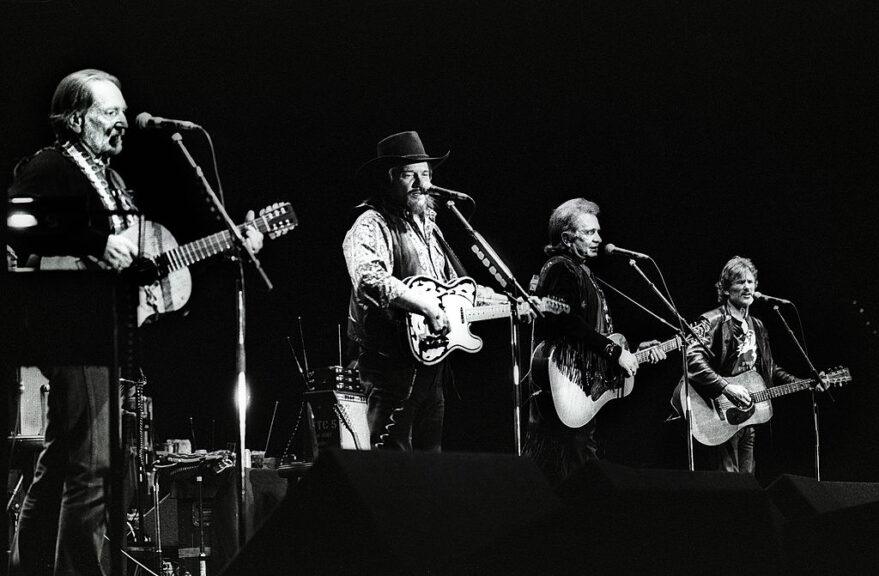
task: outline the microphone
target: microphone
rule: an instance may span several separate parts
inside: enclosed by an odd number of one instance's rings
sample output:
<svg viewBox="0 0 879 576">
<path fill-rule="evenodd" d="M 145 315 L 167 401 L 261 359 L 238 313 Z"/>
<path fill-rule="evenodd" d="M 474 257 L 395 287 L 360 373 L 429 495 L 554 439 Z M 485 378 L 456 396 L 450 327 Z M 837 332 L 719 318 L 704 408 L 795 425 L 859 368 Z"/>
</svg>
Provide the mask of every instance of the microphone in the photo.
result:
<svg viewBox="0 0 879 576">
<path fill-rule="evenodd" d="M 475 202 L 472 197 L 464 193 L 451 190 L 432 185 L 430 187 L 423 190 L 423 193 L 437 198 L 449 200 L 455 200 L 468 201 L 475 204 Z"/>
<path fill-rule="evenodd" d="M 618 255 L 638 259 L 650 259 L 650 256 L 642 253 L 621 248 L 618 247 L 611 243 L 605 245 L 604 252 L 608 255 Z"/>
<path fill-rule="evenodd" d="M 156 129 L 157 130 L 165 129 L 176 130 L 191 130 L 202 129 L 199 125 L 189 121 L 169 119 L 153 116 L 147 112 L 143 112 L 138 114 L 135 120 L 135 124 L 139 129 L 144 130 Z"/>
<path fill-rule="evenodd" d="M 768 302 L 774 302 L 782 304 L 787 304 L 789 305 L 793 303 L 786 299 L 776 297 L 767 295 L 762 293 L 756 290 L 753 294 L 754 298 L 757 299 L 764 300 Z"/>
</svg>

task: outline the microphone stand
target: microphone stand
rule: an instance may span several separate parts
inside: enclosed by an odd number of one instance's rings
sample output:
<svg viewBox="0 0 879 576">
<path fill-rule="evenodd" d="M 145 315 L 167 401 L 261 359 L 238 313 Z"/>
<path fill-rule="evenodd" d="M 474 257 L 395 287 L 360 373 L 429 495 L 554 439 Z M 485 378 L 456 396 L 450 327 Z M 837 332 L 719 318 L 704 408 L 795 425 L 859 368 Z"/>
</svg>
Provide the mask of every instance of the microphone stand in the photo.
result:
<svg viewBox="0 0 879 576">
<path fill-rule="evenodd" d="M 820 449 L 819 420 L 817 400 L 815 393 L 815 387 L 811 387 L 810 390 L 812 409 L 814 440 L 814 464 L 816 481 L 820 481 Z M 818 372 L 804 349 L 781 312 L 777 303 L 772 306 L 802 356 L 805 360 L 810 371 L 816 382 L 820 382 L 821 378 Z"/>
<path fill-rule="evenodd" d="M 508 268 L 489 244 L 469 223 L 457 208 L 453 200 L 449 199 L 446 203 L 447 207 L 457 218 L 474 243 L 471 248 L 481 262 L 500 285 L 510 301 L 511 313 L 510 317 L 513 393 L 513 411 L 514 443 L 516 454 L 521 456 L 522 452 L 521 417 L 520 360 L 519 330 L 520 321 L 516 299 L 518 294 L 534 311 L 536 315 L 542 318 L 543 314 L 530 302 L 528 294 L 519 284 Z"/>
<path fill-rule="evenodd" d="M 237 387 L 236 392 L 238 419 L 238 436 L 236 462 L 239 483 L 237 496 L 238 512 L 238 547 L 243 548 L 247 540 L 247 511 L 245 455 L 247 394 L 246 387 L 245 314 L 244 281 L 244 268 L 241 255 L 244 254 L 257 272 L 268 290 L 274 288 L 256 256 L 246 242 L 239 228 L 229 216 L 224 206 L 206 179 L 200 166 L 197 165 L 182 141 L 182 137 L 178 131 L 170 137 L 178 146 L 197 176 L 209 204 L 219 219 L 226 227 L 230 235 L 235 258 L 238 262 L 238 273 L 236 279 L 236 302 L 237 324 L 236 359 Z"/>
<path fill-rule="evenodd" d="M 692 337 L 694 342 L 701 344 L 707 354 L 711 359 L 714 355 L 696 336 L 692 329 L 675 307 L 662 293 L 638 266 L 634 259 L 630 259 L 629 264 L 644 280 L 676 319 L 679 325 L 679 335 L 681 339 L 681 352 L 685 402 L 684 412 L 687 425 L 686 444 L 689 471 L 695 471 L 694 452 L 692 428 L 691 390 L 688 375 L 687 357 L 689 343 L 686 336 Z M 651 262 L 659 269 L 651 257 Z"/>
</svg>

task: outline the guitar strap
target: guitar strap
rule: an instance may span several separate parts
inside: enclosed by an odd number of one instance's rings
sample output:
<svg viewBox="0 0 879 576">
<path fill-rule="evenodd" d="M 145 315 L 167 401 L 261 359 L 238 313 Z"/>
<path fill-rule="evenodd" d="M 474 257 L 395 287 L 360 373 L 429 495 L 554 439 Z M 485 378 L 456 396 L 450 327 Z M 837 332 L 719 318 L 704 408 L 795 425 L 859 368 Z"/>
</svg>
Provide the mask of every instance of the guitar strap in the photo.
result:
<svg viewBox="0 0 879 576">
<path fill-rule="evenodd" d="M 103 205 L 110 213 L 110 224 L 113 231 L 117 234 L 135 224 L 137 220 L 135 214 L 136 208 L 132 200 L 124 191 L 124 185 L 120 177 L 108 166 L 84 151 L 75 144 L 68 142 L 60 146 L 61 153 L 75 164 L 89 181 L 97 193 Z M 119 211 L 127 212 L 122 214 L 115 213 Z M 112 183 L 107 180 L 108 173 Z"/>
<path fill-rule="evenodd" d="M 439 231 L 438 228 L 434 228 L 434 234 L 440 246 L 447 257 L 451 265 L 458 277 L 468 276 L 466 270 L 455 253 Z"/>
</svg>

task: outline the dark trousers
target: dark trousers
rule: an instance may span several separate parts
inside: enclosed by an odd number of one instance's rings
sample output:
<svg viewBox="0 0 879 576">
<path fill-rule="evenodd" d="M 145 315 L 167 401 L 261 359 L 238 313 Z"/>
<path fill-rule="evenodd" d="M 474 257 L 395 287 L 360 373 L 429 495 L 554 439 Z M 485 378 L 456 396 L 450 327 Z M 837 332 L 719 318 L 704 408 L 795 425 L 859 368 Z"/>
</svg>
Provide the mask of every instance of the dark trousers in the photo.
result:
<svg viewBox="0 0 879 576">
<path fill-rule="evenodd" d="M 99 576 L 103 574 L 100 561 L 106 524 L 106 481 L 109 469 L 109 403 L 108 390 L 109 376 L 107 368 L 88 366 L 72 366 L 46 370 L 51 387 L 44 448 L 39 457 L 34 478 L 23 504 L 10 562 L 10 575 L 42 576 L 54 574 L 58 575 Z"/>
<path fill-rule="evenodd" d="M 409 361 L 395 361 L 363 351 L 358 361 L 361 380 L 367 395 L 367 417 L 370 433 L 370 442 L 373 448 L 409 451 L 415 450 L 437 452 L 441 451 L 444 411 L 444 386 L 451 378 L 451 371 L 444 361 L 431 367 Z"/>
<path fill-rule="evenodd" d="M 532 459 L 543 472 L 552 485 L 558 485 L 588 461 L 598 459 L 599 446 L 596 434 L 595 418 L 580 428 L 569 428 L 560 421 L 553 405 L 550 391 L 533 394 L 529 401 L 529 418 L 525 441 L 523 445 L 523 455 Z"/>
<path fill-rule="evenodd" d="M 754 474 L 755 470 L 754 450 L 756 431 L 753 426 L 748 426 L 738 431 L 728 440 L 715 448 L 716 469 L 722 471 Z"/>
</svg>

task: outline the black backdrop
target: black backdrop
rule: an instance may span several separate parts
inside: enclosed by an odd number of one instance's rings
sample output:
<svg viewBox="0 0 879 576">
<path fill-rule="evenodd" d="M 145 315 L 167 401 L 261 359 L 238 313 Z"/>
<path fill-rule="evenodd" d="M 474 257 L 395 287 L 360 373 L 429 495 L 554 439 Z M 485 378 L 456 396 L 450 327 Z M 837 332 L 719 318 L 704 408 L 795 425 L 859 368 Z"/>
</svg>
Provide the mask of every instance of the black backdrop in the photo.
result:
<svg viewBox="0 0 879 576">
<path fill-rule="evenodd" d="M 713 284 L 723 263 L 734 254 L 752 256 L 760 270 L 761 289 L 797 302 L 810 351 L 817 366 L 850 365 L 856 382 L 821 404 L 824 478 L 874 481 L 879 475 L 873 358 L 879 307 L 874 289 L 876 232 L 878 10 L 868 1 L 689 2 L 371 1 L 74 1 L 0 2 L 3 42 L 1 172 L 7 186 L 16 160 L 52 140 L 45 117 L 53 88 L 64 74 L 88 66 L 118 74 L 131 111 L 197 121 L 214 137 L 228 207 L 234 218 L 275 201 L 292 201 L 302 223 L 298 230 L 267 244 L 260 257 L 276 288 L 270 293 L 248 273 L 249 448 L 263 448 L 275 402 L 279 405 L 269 452 L 282 453 L 294 427 L 301 386 L 285 337 L 300 348 L 296 318 L 301 317 L 310 367 L 336 364 L 338 323 L 344 323 L 349 286 L 340 245 L 358 197 L 351 176 L 386 134 L 415 128 L 431 153 L 453 152 L 435 176 L 436 184 L 470 192 L 478 206 L 471 221 L 496 247 L 524 285 L 539 268 L 548 212 L 566 198 L 584 196 L 600 203 L 605 240 L 654 255 L 683 314 L 691 319 L 714 304 Z M 234 439 L 234 303 L 231 266 L 220 259 L 193 269 L 195 288 L 185 315 L 170 316 L 143 330 L 145 366 L 160 437 L 195 437 L 198 447 L 221 448 Z M 512 452 L 508 327 L 500 321 L 475 328 L 487 344 L 478 356 L 457 355 L 458 390 L 448 395 L 446 450 Z M 678 354 L 662 365 L 642 370 L 633 397 L 607 406 L 600 416 L 607 458 L 639 467 L 684 467 L 686 454 L 679 424 L 665 424 L 668 396 L 680 373 Z M 116 163 L 149 215 L 168 226 L 182 243 L 217 230 L 188 170 L 166 134 L 131 132 Z M 811 473 L 812 443 L 808 394 L 777 400 L 775 418 L 762 431 L 758 455 L 764 480 L 780 472 Z M 670 337 L 669 331 L 616 297 L 610 297 L 616 324 L 632 340 Z M 597 263 L 599 273 L 656 310 L 660 305 L 621 259 Z M 752 311 L 768 323 L 778 360 L 792 372 L 806 373 L 770 307 L 758 303 Z M 489 284 L 453 222 L 444 215 L 444 227 L 474 276 Z M 210 168 L 207 148 L 198 136 L 186 134 L 185 140 L 204 169 Z"/>
</svg>

